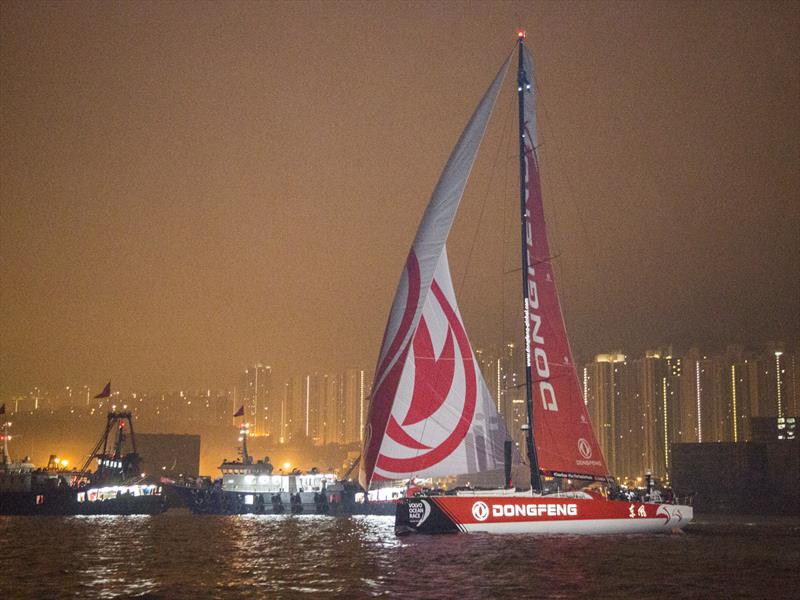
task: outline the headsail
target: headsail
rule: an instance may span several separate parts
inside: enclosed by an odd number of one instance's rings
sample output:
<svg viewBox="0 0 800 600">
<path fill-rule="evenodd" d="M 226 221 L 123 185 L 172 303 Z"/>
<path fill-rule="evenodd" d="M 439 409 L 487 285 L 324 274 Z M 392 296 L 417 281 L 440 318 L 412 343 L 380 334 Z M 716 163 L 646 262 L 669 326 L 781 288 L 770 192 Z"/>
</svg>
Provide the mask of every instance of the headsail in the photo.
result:
<svg viewBox="0 0 800 600">
<path fill-rule="evenodd" d="M 549 475 L 588 479 L 606 479 L 609 474 L 605 459 L 593 431 L 580 387 L 559 301 L 545 225 L 536 147 L 537 143 L 532 56 L 523 45 L 523 71 L 520 78 L 520 87 L 524 86 L 525 146 L 525 207 L 528 269 L 527 288 L 527 337 L 530 344 L 527 353 L 532 385 L 534 436 L 540 472 Z"/>
<path fill-rule="evenodd" d="M 508 435 L 490 397 L 465 331 L 451 281 L 445 244 L 490 115 L 510 61 L 510 56 L 500 69 L 459 139 L 437 184 L 418 230 L 393 302 L 376 368 L 358 477 L 365 490 L 373 479 L 400 479 L 415 475 L 428 476 L 461 474 L 502 467 L 503 445 Z"/>
</svg>

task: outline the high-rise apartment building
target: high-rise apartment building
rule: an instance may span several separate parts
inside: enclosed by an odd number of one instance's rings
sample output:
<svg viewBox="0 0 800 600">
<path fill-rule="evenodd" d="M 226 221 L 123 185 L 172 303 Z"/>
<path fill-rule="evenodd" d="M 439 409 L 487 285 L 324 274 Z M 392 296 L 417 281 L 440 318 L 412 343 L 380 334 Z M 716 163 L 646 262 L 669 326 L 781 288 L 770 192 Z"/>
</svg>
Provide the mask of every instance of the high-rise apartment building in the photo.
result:
<svg viewBox="0 0 800 600">
<path fill-rule="evenodd" d="M 610 469 L 614 473 L 622 477 L 630 472 L 638 444 L 641 417 L 634 402 L 626 401 L 632 397 L 631 381 L 625 355 L 621 353 L 598 354 L 593 362 L 585 367 L 583 380 L 585 400 L 595 432 Z"/>
<path fill-rule="evenodd" d="M 277 418 L 272 391 L 272 372 L 271 367 L 257 362 L 257 364 L 247 368 L 241 376 L 238 388 L 238 401 L 245 406 L 245 416 L 250 425 L 251 436 L 268 436 L 276 434 L 279 423 Z"/>
<path fill-rule="evenodd" d="M 363 434 L 369 395 L 369 384 L 367 380 L 367 374 L 365 370 L 356 368 L 347 368 L 342 375 L 342 397 L 344 413 L 344 443 L 363 442 Z"/>
<path fill-rule="evenodd" d="M 527 422 L 527 414 L 525 404 L 525 395 L 523 361 L 523 355 L 514 343 L 505 343 L 499 351 L 494 347 L 488 349 L 476 350 L 476 358 L 485 381 L 499 413 L 503 418 L 509 434 L 519 450 L 524 454 L 525 442 L 525 434 L 522 428 Z"/>
<path fill-rule="evenodd" d="M 325 375 L 323 378 L 323 396 L 321 406 L 321 444 L 328 444 L 334 443 L 339 444 L 343 443 L 345 426 L 344 415 L 343 396 L 341 387 L 342 377 L 337 375 Z"/>
<path fill-rule="evenodd" d="M 322 444 L 323 437 L 325 376 L 315 373 L 305 375 L 304 386 L 303 409 L 304 421 L 303 434 L 306 439 L 314 445 L 318 445 Z"/>
<path fill-rule="evenodd" d="M 787 415 L 795 417 L 800 416 L 800 354 L 796 351 L 792 352 L 785 352 L 782 356 L 782 367 L 784 372 L 782 374 L 784 403 L 786 408 L 785 411 Z"/>
<path fill-rule="evenodd" d="M 284 383 L 284 391 L 282 403 L 281 430 L 280 443 L 286 443 L 305 439 L 306 425 L 306 376 L 294 376 Z"/>
</svg>

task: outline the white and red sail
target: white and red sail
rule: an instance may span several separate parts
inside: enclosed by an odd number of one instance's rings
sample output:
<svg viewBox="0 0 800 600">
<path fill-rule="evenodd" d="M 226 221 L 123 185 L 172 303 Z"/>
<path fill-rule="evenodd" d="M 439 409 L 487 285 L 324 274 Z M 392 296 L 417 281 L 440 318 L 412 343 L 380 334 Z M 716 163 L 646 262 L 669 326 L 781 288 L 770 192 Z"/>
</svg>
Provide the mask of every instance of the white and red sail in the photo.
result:
<svg viewBox="0 0 800 600">
<path fill-rule="evenodd" d="M 523 45 L 523 76 L 520 85 L 524 86 L 526 227 L 528 260 L 526 341 L 532 388 L 534 436 L 539 469 L 545 475 L 590 479 L 606 479 L 609 475 L 604 456 L 593 431 L 584 401 L 567 335 L 557 290 L 545 224 L 536 148 L 537 140 L 532 57 Z"/>
<path fill-rule="evenodd" d="M 502 468 L 504 443 L 509 437 L 481 374 L 461 318 L 451 280 L 445 245 L 481 140 L 511 58 L 497 74 L 456 145 L 433 193 L 408 256 L 390 313 L 377 365 L 365 431 L 359 479 L 365 489 L 374 481 L 464 474 Z"/>
</svg>

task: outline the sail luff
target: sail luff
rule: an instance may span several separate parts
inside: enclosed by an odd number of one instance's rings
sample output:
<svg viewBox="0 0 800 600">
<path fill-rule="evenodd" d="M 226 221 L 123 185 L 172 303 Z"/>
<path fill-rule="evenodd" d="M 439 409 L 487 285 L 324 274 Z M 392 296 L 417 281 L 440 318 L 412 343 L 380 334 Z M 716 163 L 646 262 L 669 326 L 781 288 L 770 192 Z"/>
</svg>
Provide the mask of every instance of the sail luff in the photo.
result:
<svg viewBox="0 0 800 600">
<path fill-rule="evenodd" d="M 497 96 L 510 63 L 510 57 L 501 67 L 459 138 L 441 174 L 418 228 L 411 250 L 416 254 L 418 271 L 409 275 L 419 277 L 420 295 L 417 299 L 416 310 L 411 314 L 415 318 L 402 328 L 403 323 L 392 323 L 398 317 L 402 317 L 410 312 L 402 307 L 411 297 L 401 293 L 408 270 L 407 265 L 395 295 L 379 356 L 373 389 L 380 385 L 379 372 L 385 374 L 398 357 L 396 350 L 407 342 L 414 329 L 437 262 L 445 243 L 454 219 Z M 398 339 L 395 334 L 401 328 L 403 336 Z M 387 344 L 387 339 L 392 339 L 395 344 Z"/>
<path fill-rule="evenodd" d="M 396 394 L 418 325 L 429 295 L 435 272 L 443 255 L 446 241 L 496 99 L 511 60 L 510 55 L 498 72 L 461 135 L 449 158 L 431 197 L 411 248 L 393 302 L 376 368 L 372 394 L 367 417 L 359 476 L 360 483 L 366 490 L 371 482 L 379 452 L 388 426 Z"/>
</svg>

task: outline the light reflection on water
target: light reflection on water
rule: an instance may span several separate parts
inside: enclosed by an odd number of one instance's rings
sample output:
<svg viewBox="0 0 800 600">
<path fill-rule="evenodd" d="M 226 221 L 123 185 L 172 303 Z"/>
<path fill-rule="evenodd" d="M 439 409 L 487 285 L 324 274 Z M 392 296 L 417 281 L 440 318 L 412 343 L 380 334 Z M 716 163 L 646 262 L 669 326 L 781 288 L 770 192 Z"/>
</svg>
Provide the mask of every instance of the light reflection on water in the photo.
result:
<svg viewBox="0 0 800 600">
<path fill-rule="evenodd" d="M 730 596 L 759 598 L 777 596 L 800 585 L 796 568 L 800 561 L 800 522 L 796 519 L 770 520 L 747 518 L 732 523 L 722 520 L 695 524 L 685 536 L 543 537 L 474 535 L 395 538 L 392 517 L 355 517 L 351 519 L 309 516 L 193 516 L 181 510 L 152 517 L 0 517 L 0 598 L 117 597 L 180 598 L 289 598 L 305 595 L 352 598 L 394 596 L 417 598 L 556 597 L 689 597 Z"/>
</svg>

